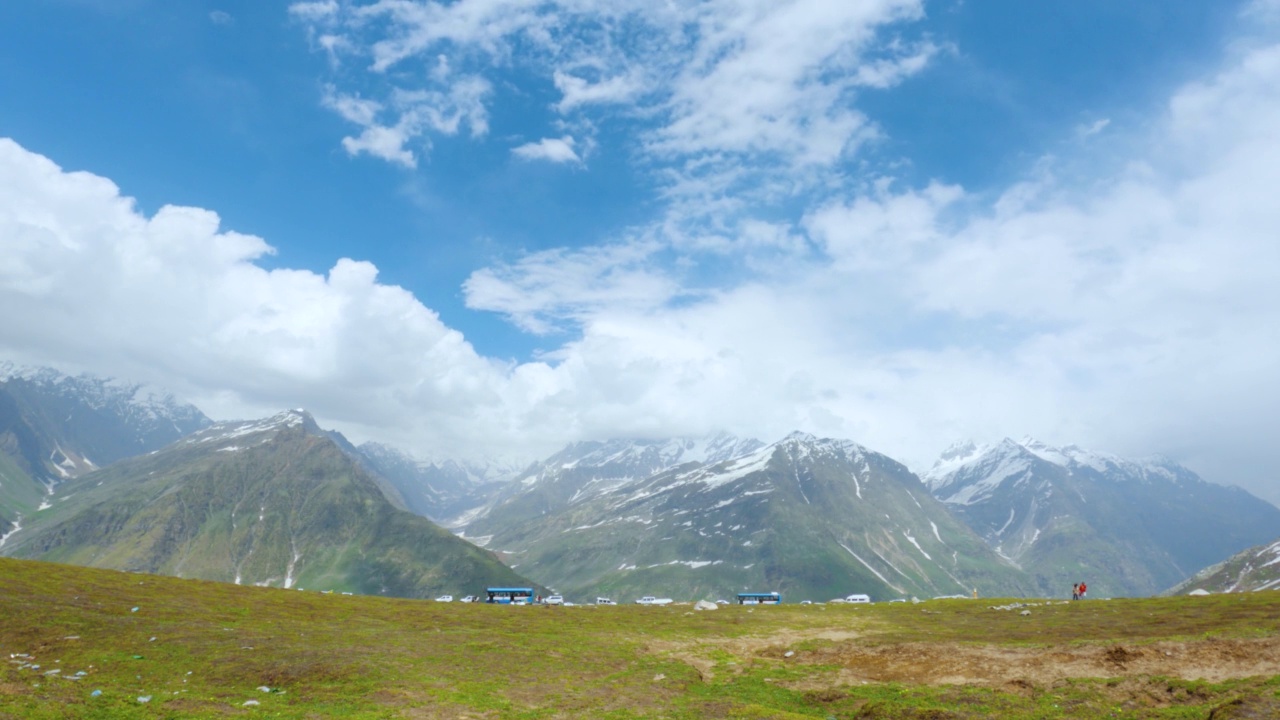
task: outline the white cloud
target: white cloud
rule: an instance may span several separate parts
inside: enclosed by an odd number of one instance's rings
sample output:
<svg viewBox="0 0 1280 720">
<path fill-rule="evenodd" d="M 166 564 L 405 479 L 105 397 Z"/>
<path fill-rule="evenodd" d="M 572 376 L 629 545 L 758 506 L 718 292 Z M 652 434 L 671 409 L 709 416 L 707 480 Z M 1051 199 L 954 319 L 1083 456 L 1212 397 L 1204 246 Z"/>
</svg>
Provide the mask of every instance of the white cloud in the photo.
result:
<svg viewBox="0 0 1280 720">
<path fill-rule="evenodd" d="M 234 18 L 227 12 L 219 10 L 214 10 L 209 13 L 209 18 L 214 24 L 224 26 L 230 25 L 234 23 Z"/>
<path fill-rule="evenodd" d="M 294 15 L 310 22 L 309 33 L 323 32 L 369 59 L 369 74 L 351 84 L 381 89 L 368 96 L 391 106 L 426 81 L 433 96 L 455 98 L 459 84 L 483 78 L 488 84 L 484 93 L 468 94 L 475 102 L 467 118 L 484 118 L 487 104 L 502 99 L 492 92 L 494 72 L 514 67 L 547 78 L 561 94 L 553 110 L 595 123 L 607 112 L 645 120 L 651 129 L 638 139 L 670 196 L 707 187 L 760 188 L 760 194 L 795 193 L 821 179 L 815 168 L 829 169 L 840 159 L 877 135 L 875 125 L 853 106 L 858 88 L 887 88 L 922 70 L 939 51 L 935 44 L 882 37 L 882 30 L 923 18 L 922 0 L 866 0 L 855 3 L 832 3 L 827 0 L 718 0 L 701 4 L 589 0 L 460 0 L 456 2 L 382 0 L 373 3 L 294 7 Z M 402 129 L 405 136 L 454 133 L 405 111 L 386 126 Z M 715 197 L 690 196 L 678 214 L 694 216 L 700 208 L 730 209 Z M 399 151 L 380 155 L 404 165 Z M 452 69 L 446 79 L 430 68 L 442 66 Z M 448 103 L 435 99 L 421 107 L 440 108 Z M 387 127 L 378 126 L 377 135 L 385 139 Z"/>
<path fill-rule="evenodd" d="M 364 153 L 410 168 L 417 167 L 418 155 L 408 146 L 415 140 L 423 150 L 431 145 L 425 133 L 432 131 L 445 135 L 457 135 L 465 125 L 474 138 L 488 132 L 488 115 L 483 103 L 491 88 L 486 80 L 475 77 L 465 77 L 452 84 L 446 92 L 431 90 L 397 91 L 389 98 L 390 108 L 378 101 L 340 93 L 331 86 L 326 88 L 322 103 L 346 120 L 363 128 L 358 136 L 343 137 L 342 144 L 348 154 L 354 156 Z M 385 114 L 395 115 L 394 125 L 383 125 L 377 118 Z"/>
<path fill-rule="evenodd" d="M 321 0 L 310 2 L 296 2 L 290 5 L 288 10 L 291 15 L 310 22 L 319 22 L 333 19 L 338 13 L 340 8 L 337 0 Z"/>
<path fill-rule="evenodd" d="M 1078 136 L 1083 139 L 1099 134 L 1108 127 L 1111 122 L 1109 118 L 1102 118 L 1091 123 L 1079 125 L 1076 131 Z"/>
<path fill-rule="evenodd" d="M 580 163 L 581 159 L 574 149 L 575 143 L 574 139 L 568 135 L 561 138 L 544 138 L 537 142 L 532 142 L 513 148 L 512 153 L 518 157 L 528 160 L 543 160 L 555 163 Z"/>
<path fill-rule="evenodd" d="M 527 255 L 513 265 L 487 268 L 474 272 L 464 285 L 468 308 L 502 313 L 525 330 L 540 334 L 563 329 L 567 321 L 581 322 L 597 309 L 655 310 L 682 293 L 675 280 L 647 267 L 650 256 L 661 248 L 651 241 L 573 250 L 557 249 Z"/>
<path fill-rule="evenodd" d="M 556 88 L 563 95 L 556 109 L 563 114 L 583 106 L 597 104 L 619 104 L 631 102 L 646 89 L 646 83 L 635 74 L 618 75 L 595 82 L 591 82 L 568 72 L 556 69 L 553 73 L 553 81 Z"/>
<path fill-rule="evenodd" d="M 1280 415 L 1280 203 L 1275 203 L 1280 140 L 1280 44 L 1237 45 L 1221 70 L 1182 87 L 1140 132 L 1115 132 L 1107 151 L 1120 157 L 1105 169 L 1066 181 L 1042 171 L 993 198 L 942 181 L 909 188 L 891 178 L 810 206 L 796 223 L 749 212 L 751 204 L 712 158 L 694 158 L 671 169 L 689 197 L 711 197 L 742 216 L 707 229 L 662 225 L 609 245 L 541 252 L 474 272 L 464 287 L 468 307 L 502 314 L 532 333 L 570 332 L 572 339 L 533 363 L 486 359 L 405 290 L 380 284 L 371 264 L 340 259 L 327 275 L 261 266 L 267 242 L 221 229 L 216 214 L 169 206 L 148 218 L 103 177 L 69 172 L 7 140 L 0 147 L 0 351 L 167 384 L 229 412 L 305 405 L 342 429 L 437 453 L 518 448 L 535 454 L 576 438 L 730 430 L 772 439 L 794 428 L 848 437 L 921 466 L 954 436 L 1034 435 L 1133 455 L 1159 451 L 1191 462 L 1213 479 L 1244 482 L 1280 501 L 1273 473 L 1280 458 L 1272 437 Z M 791 165 L 850 141 L 838 131 L 818 145 L 767 133 L 787 125 L 858 120 L 835 96 L 848 90 L 805 71 L 816 63 L 845 62 L 853 77 L 865 42 L 885 23 L 919 11 L 914 3 L 865 4 L 835 11 L 831 33 L 797 46 L 804 2 L 775 7 L 743 1 L 700 4 L 708 17 L 686 42 L 699 62 L 673 78 L 669 121 L 652 137 L 672 142 L 705 134 L 711 147 L 789 148 Z M 488 85 L 450 56 L 446 86 L 363 95 L 334 90 L 330 106 L 364 131 L 384 126 L 402 133 L 355 148 L 400 162 L 433 132 L 485 132 Z M 501 34 L 479 26 L 498 9 L 535 16 L 540 5 L 492 2 L 435 6 L 451 32 L 503 55 Z M 741 138 L 713 108 L 735 79 L 762 94 L 739 103 L 781 109 L 779 118 L 747 117 L 742 127 L 763 127 L 764 138 Z M 702 274 L 697 246 L 718 250 L 756 272 L 748 282 Z M 549 48 L 553 23 L 540 15 L 523 26 Z M 378 58 L 427 46 L 408 33 Z M 786 48 L 805 54 L 773 68 L 759 61 Z M 773 19 L 779 38 L 758 37 L 748 24 Z M 457 93 L 452 78 L 477 78 L 472 91 Z M 380 13 L 430 4 L 381 2 Z M 706 107 L 694 103 L 693 87 L 707 88 Z M 740 26 L 728 9 L 747 13 Z"/>
</svg>

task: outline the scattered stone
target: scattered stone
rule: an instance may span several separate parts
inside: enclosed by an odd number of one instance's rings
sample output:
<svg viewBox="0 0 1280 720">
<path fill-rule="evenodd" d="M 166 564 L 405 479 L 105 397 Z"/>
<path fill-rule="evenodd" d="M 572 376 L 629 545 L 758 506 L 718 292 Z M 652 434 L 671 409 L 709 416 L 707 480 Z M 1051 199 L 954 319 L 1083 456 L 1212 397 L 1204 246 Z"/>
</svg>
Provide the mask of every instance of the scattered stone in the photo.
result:
<svg viewBox="0 0 1280 720">
<path fill-rule="evenodd" d="M 784 655 L 785 658 L 790 658 L 794 656 L 796 652 L 792 651 L 787 651 Z"/>
<path fill-rule="evenodd" d="M 1022 610 L 1019 615 L 1025 616 L 1029 616 L 1032 614 L 1030 610 Z"/>
<path fill-rule="evenodd" d="M 694 610 L 717 610 L 718 606 L 716 603 L 704 600 L 699 600 L 694 606 Z"/>
<path fill-rule="evenodd" d="M 90 693 L 91 698 L 92 697 L 98 697 L 102 695 L 102 691 L 100 689 L 96 689 Z"/>
<path fill-rule="evenodd" d="M 269 687 L 264 685 L 265 686 L 258 686 L 256 689 L 261 692 L 268 693 L 269 693 L 273 690 Z"/>
<path fill-rule="evenodd" d="M 243 703 L 243 706 L 259 706 L 260 702 L 256 700 L 248 700 Z"/>
<path fill-rule="evenodd" d="M 135 606 L 136 607 L 131 608 L 130 612 L 135 613 L 139 611 L 139 607 Z"/>
<path fill-rule="evenodd" d="M 136 700 L 140 703 L 149 703 L 153 696 L 148 695 L 146 696 L 139 696 Z"/>
<path fill-rule="evenodd" d="M 149 642 L 155 642 L 157 638 L 154 636 L 153 636 L 149 638 Z"/>
<path fill-rule="evenodd" d="M 80 639 L 80 636 L 74 635 L 72 636 L 67 636 L 62 639 L 66 640 L 76 640 Z"/>
<path fill-rule="evenodd" d="M 656 675 L 655 675 L 653 679 L 654 682 L 658 682 L 665 679 L 666 678 L 665 674 L 660 673 Z"/>
</svg>

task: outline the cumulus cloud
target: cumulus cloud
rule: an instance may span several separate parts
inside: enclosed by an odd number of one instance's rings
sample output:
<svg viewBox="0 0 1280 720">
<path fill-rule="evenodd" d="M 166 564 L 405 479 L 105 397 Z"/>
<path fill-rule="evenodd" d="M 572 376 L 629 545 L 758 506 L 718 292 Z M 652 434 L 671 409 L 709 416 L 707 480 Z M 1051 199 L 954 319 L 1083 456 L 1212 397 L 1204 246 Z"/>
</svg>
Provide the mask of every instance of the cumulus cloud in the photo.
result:
<svg viewBox="0 0 1280 720">
<path fill-rule="evenodd" d="M 962 187 L 934 182 L 916 189 L 886 178 L 862 192 L 809 209 L 800 225 L 814 256 L 798 247 L 784 273 L 770 273 L 732 290 L 702 292 L 683 303 L 644 309 L 611 306 L 581 277 L 551 298 L 518 290 L 520 316 L 578 321 L 583 338 L 561 349 L 562 370 L 606 364 L 654 389 L 630 400 L 649 418 L 668 415 L 678 424 L 749 422 L 760 435 L 782 432 L 787 424 L 849 436 L 923 466 L 951 437 L 1031 434 L 1130 454 L 1163 453 L 1182 459 L 1222 482 L 1241 482 L 1274 501 L 1280 498 L 1271 469 L 1280 459 L 1268 439 L 1280 400 L 1280 233 L 1280 205 L 1273 200 L 1280 147 L 1280 45 L 1261 44 L 1234 54 L 1219 72 L 1181 88 L 1127 149 L 1126 161 L 1101 174 L 1055 178 L 1051 164 L 992 199 L 969 195 Z M 527 271 L 518 264 L 484 270 L 477 277 L 501 277 L 509 290 L 555 274 L 564 257 L 544 253 Z M 786 226 L 742 224 L 723 241 L 749 256 L 762 251 L 748 239 L 792 236 Z M 661 253 L 647 256 L 649 277 L 660 265 Z M 591 269 L 606 276 L 631 261 Z M 681 277 L 681 266 L 669 265 L 669 277 Z"/>
<path fill-rule="evenodd" d="M 487 359 L 404 289 L 378 283 L 376 268 L 356 259 L 339 259 L 327 274 L 263 267 L 267 242 L 223 229 L 212 211 L 169 206 L 148 218 L 107 179 L 62 168 L 8 140 L 0 143 L 0 347 L 28 358 L 153 380 L 232 410 L 304 405 L 343 429 L 431 453 L 520 448 L 535 456 L 571 439 L 705 432 L 722 428 L 771 440 L 794 428 L 850 438 L 920 466 L 956 436 L 1032 435 L 1129 454 L 1161 452 L 1189 462 L 1214 480 L 1245 483 L 1276 501 L 1274 428 L 1280 420 L 1280 206 L 1274 199 L 1280 152 L 1280 44 L 1235 44 L 1222 68 L 1180 88 L 1140 132 L 1114 133 L 1115 161 L 1091 173 L 1055 176 L 1053 162 L 993 196 L 940 180 L 912 187 L 891 176 L 827 195 L 789 221 L 759 214 L 692 231 L 659 223 L 606 245 L 541 251 L 475 271 L 463 287 L 469 308 L 501 314 L 528 332 L 571 338 L 532 362 Z M 827 155 L 781 135 L 738 139 L 727 115 L 696 103 L 698 86 L 716 103 L 736 79 L 762 91 L 747 108 L 783 108 L 776 119 L 749 118 L 748 124 L 864 122 L 834 98 L 850 88 L 805 70 L 838 57 L 855 83 L 865 59 L 905 63 L 923 48 L 862 50 L 884 23 L 908 20 L 920 11 L 914 3 L 859 3 L 830 20 L 837 28 L 801 49 L 797 34 L 817 4 L 699 3 L 706 16 L 683 41 L 698 63 L 672 75 L 655 144 L 698 136 L 721 148 L 782 148 L 791 164 Z M 404 135 L 366 142 L 395 161 L 434 133 L 484 129 L 483 91 L 453 95 L 466 64 L 430 59 L 445 85 L 368 95 L 333 89 L 327 103 L 363 131 L 405 125 Z M 432 49 L 446 31 L 501 59 L 510 31 L 483 27 L 498 7 L 545 49 L 557 44 L 548 3 L 380 3 L 364 6 L 369 23 L 418 12 L 442 22 L 408 25 L 370 59 L 386 70 Z M 750 208 L 731 180 L 675 165 L 688 193 Z M 704 273 L 708 251 L 730 253 L 750 275 Z M 765 46 L 804 53 L 772 69 L 750 51 Z M 351 5 L 313 11 L 346 34 Z M 779 38 L 760 37 L 747 25 L 765 15 L 775 21 Z M 830 133 L 820 147 L 846 146 L 857 129 Z M 731 5 L 751 16 L 739 26 L 725 9 Z M 782 107 L 803 88 L 799 107 Z"/>
<path fill-rule="evenodd" d="M 0 300 L 6 310 L 0 320 L 0 343 L 9 354 L 128 377 L 154 379 L 196 399 L 235 410 L 262 411 L 302 404 L 345 424 L 389 428 L 392 422 L 418 423 L 409 412 L 412 404 L 467 416 L 488 402 L 485 397 L 506 374 L 505 368 L 477 355 L 465 340 L 404 289 L 378 284 L 374 266 L 343 258 L 325 275 L 289 269 L 266 270 L 256 263 L 273 250 L 262 239 L 221 229 L 217 214 L 197 208 L 166 206 L 148 218 L 108 180 L 85 172 L 70 172 L 4 138 L 0 146 Z M 448 427 L 452 419 L 436 418 Z"/>
</svg>

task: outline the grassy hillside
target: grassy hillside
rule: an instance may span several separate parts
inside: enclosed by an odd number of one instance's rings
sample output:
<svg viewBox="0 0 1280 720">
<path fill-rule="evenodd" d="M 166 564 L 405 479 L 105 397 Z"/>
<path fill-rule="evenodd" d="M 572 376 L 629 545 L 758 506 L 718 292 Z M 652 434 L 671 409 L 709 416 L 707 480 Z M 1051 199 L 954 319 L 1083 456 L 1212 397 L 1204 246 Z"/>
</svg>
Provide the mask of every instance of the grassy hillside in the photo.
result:
<svg viewBox="0 0 1280 720">
<path fill-rule="evenodd" d="M 219 442 L 181 442 L 152 455 L 130 459 L 65 484 L 52 508 L 23 521 L 23 530 L 8 541 L 3 552 L 19 557 L 98 567 L 224 581 L 407 597 L 429 597 L 440 593 L 473 594 L 488 584 L 529 584 L 488 552 L 459 539 L 425 519 L 391 505 L 373 478 L 328 439 L 297 424 Z"/>
<path fill-rule="evenodd" d="M 1280 714 L 1280 593 L 1085 602 L 1005 608 L 996 601 L 950 601 L 859 606 L 791 605 L 695 612 L 689 606 L 578 608 L 472 606 L 239 586 L 0 558 L 0 718 L 102 718 L 264 716 L 280 718 L 989 718 L 1262 718 Z"/>
<path fill-rule="evenodd" d="M 37 510 L 45 494 L 44 487 L 28 475 L 12 458 L 0 451 L 0 537 L 10 531 L 14 522 L 20 517 L 28 517 Z"/>
</svg>

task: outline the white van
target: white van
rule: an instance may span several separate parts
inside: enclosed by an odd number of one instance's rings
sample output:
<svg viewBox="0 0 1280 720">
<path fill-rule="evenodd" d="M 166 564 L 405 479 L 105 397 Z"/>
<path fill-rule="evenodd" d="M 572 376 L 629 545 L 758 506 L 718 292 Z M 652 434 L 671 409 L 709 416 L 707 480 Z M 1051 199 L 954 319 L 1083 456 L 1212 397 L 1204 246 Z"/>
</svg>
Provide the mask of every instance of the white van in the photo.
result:
<svg viewBox="0 0 1280 720">
<path fill-rule="evenodd" d="M 844 598 L 844 603 L 853 603 L 864 604 L 872 602 L 869 596 L 865 594 L 850 594 Z"/>
</svg>

